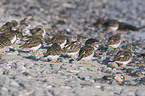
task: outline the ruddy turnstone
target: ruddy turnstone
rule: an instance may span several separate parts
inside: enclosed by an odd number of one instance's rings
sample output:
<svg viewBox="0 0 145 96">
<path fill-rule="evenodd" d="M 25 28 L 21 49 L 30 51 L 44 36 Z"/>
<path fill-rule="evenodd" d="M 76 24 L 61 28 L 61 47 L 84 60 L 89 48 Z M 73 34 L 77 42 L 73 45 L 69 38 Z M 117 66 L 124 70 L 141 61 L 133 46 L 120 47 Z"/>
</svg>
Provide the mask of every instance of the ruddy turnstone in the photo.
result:
<svg viewBox="0 0 145 96">
<path fill-rule="evenodd" d="M 61 46 L 62 50 L 65 45 L 67 41 L 67 36 L 63 35 L 65 34 L 58 33 L 57 34 L 53 36 L 53 38 L 46 44 L 50 45 L 54 43 L 56 43 Z"/>
<path fill-rule="evenodd" d="M 3 48 L 7 47 L 5 46 L 10 46 L 11 45 L 11 41 L 6 37 L 2 35 L 0 35 L 0 46 L 1 54 L 0 55 L 3 55 Z"/>
<path fill-rule="evenodd" d="M 16 30 L 18 25 L 18 22 L 15 20 L 10 21 L 12 22 L 6 22 L 0 29 L 1 33 L 9 30 Z"/>
<path fill-rule="evenodd" d="M 112 19 L 109 18 L 105 20 L 106 19 L 101 19 L 101 18 L 97 20 L 98 21 L 93 24 L 94 25 L 103 25 L 104 27 L 108 27 L 109 29 L 109 31 L 114 31 L 119 30 L 120 31 L 124 31 L 128 30 L 137 31 L 141 30 L 145 28 L 145 26 L 137 27 L 131 24 L 130 24 L 123 22 L 122 22 Z M 109 28 L 109 26 L 110 26 L 110 27 Z M 112 26 L 112 27 L 111 28 L 111 26 Z M 114 26 L 114 27 L 113 28 L 113 26 Z M 116 26 L 116 27 L 115 28 L 115 26 Z"/>
<path fill-rule="evenodd" d="M 109 28 L 109 32 L 112 31 L 114 32 L 117 31 L 118 27 L 119 29 L 119 24 L 117 20 L 109 19 L 108 19 L 104 25 L 105 26 Z"/>
<path fill-rule="evenodd" d="M 126 48 L 126 49 L 120 51 L 114 56 L 112 60 L 115 62 L 119 63 L 120 66 L 121 68 L 122 66 L 120 64 L 123 64 L 125 68 L 126 66 L 124 65 L 129 64 L 127 63 L 131 62 L 132 54 L 132 46 L 130 45 L 129 44 Z"/>
<path fill-rule="evenodd" d="M 35 54 L 37 54 L 36 51 L 42 46 L 42 42 L 41 38 L 37 37 L 38 36 L 34 36 L 30 38 L 29 38 L 24 44 L 19 47 L 21 48 L 25 49 L 23 48 L 31 50 L 33 54 L 35 51 Z M 33 53 L 33 51 L 34 51 L 34 52 Z"/>
<path fill-rule="evenodd" d="M 30 29 L 30 33 L 33 35 L 40 35 L 44 38 L 46 34 L 46 32 L 44 28 L 42 27 L 44 26 L 39 25 L 38 26 L 34 27 L 36 28 Z"/>
<path fill-rule="evenodd" d="M 54 59 L 56 63 L 57 60 L 56 59 L 61 55 L 62 51 L 60 45 L 59 45 L 56 43 L 55 43 L 50 47 L 48 48 L 46 54 L 45 52 L 44 57 L 46 57 L 50 59 L 52 59 L 52 62 Z"/>
<path fill-rule="evenodd" d="M 90 45 L 94 43 L 96 43 L 95 50 L 97 50 L 99 46 L 99 42 L 100 44 L 99 40 L 93 38 L 89 38 L 91 39 L 86 40 L 85 45 Z M 95 51 L 95 53 L 99 54 L 100 52 L 99 51 Z"/>
<path fill-rule="evenodd" d="M 29 16 L 20 21 L 20 25 L 19 28 L 20 29 L 24 30 L 22 31 L 23 35 L 29 35 L 30 33 L 29 29 L 30 27 L 30 19 L 33 18 Z"/>
<path fill-rule="evenodd" d="M 81 47 L 82 39 L 82 37 L 80 36 L 78 36 L 77 41 L 74 41 L 70 43 L 66 44 L 62 51 L 64 52 L 62 53 L 65 53 L 70 56 L 71 56 L 72 59 L 74 59 L 77 55 Z"/>
<path fill-rule="evenodd" d="M 107 46 L 114 48 L 117 48 L 121 43 L 121 34 L 119 33 L 117 34 L 116 34 L 110 37 L 106 45 Z"/>
<path fill-rule="evenodd" d="M 6 32 L 0 34 L 1 35 L 2 35 L 8 38 L 9 40 L 10 38 L 11 43 L 14 44 L 15 43 L 17 38 L 15 32 L 11 30 L 7 30 Z"/>
<path fill-rule="evenodd" d="M 78 61 L 82 59 L 83 60 L 88 60 L 89 65 L 90 63 L 89 59 L 90 61 L 94 55 L 95 48 L 96 50 L 98 47 L 98 42 L 93 42 L 93 43 L 85 45 L 85 46 L 81 48 L 78 54 L 79 54 L 77 59 L 76 60 Z"/>
</svg>

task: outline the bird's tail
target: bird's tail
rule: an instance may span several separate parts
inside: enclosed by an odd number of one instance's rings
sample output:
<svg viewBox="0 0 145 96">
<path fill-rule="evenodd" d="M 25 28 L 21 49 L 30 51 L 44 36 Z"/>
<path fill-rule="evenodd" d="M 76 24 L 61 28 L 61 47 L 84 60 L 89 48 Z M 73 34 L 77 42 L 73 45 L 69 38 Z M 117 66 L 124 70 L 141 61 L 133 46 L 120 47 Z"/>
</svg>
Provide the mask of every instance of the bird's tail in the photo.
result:
<svg viewBox="0 0 145 96">
<path fill-rule="evenodd" d="M 138 29 L 141 30 L 145 28 L 145 26 L 143 26 Z"/>
</svg>

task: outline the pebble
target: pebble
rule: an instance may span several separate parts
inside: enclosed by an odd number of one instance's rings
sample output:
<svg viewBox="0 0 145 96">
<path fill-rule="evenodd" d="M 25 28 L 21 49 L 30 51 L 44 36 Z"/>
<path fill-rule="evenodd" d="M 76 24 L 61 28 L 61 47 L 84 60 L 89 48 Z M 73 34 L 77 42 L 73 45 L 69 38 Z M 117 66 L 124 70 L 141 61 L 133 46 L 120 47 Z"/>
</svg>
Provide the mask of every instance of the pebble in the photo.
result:
<svg viewBox="0 0 145 96">
<path fill-rule="evenodd" d="M 19 87 L 19 84 L 15 81 L 11 80 L 9 84 L 10 86 L 15 87 Z"/>
<path fill-rule="evenodd" d="M 118 68 L 118 65 L 114 62 L 112 63 L 110 63 L 106 66 L 111 68 L 113 68 L 111 69 Z"/>
<path fill-rule="evenodd" d="M 9 78 L 7 76 L 3 75 L 1 75 L 0 78 L 0 85 L 8 84 L 9 82 Z"/>
<path fill-rule="evenodd" d="M 122 89 L 120 93 L 120 96 L 135 96 L 135 93 L 132 91 L 128 89 Z"/>
<path fill-rule="evenodd" d="M 135 91 L 135 95 L 138 96 L 145 96 L 145 89 L 139 89 Z"/>
</svg>

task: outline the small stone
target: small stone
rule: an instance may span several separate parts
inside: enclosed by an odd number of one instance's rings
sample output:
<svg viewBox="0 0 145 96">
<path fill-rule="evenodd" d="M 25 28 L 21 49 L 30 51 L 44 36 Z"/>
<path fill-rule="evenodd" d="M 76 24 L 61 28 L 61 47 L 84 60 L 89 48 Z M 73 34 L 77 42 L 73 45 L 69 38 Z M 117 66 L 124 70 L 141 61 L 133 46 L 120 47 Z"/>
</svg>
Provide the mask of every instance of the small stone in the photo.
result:
<svg viewBox="0 0 145 96">
<path fill-rule="evenodd" d="M 114 62 L 112 63 L 110 63 L 106 66 L 111 68 L 113 68 L 111 69 L 118 68 L 118 65 Z"/>
<path fill-rule="evenodd" d="M 112 73 L 112 69 L 111 68 L 107 68 L 107 70 L 105 70 L 105 73 Z"/>
<path fill-rule="evenodd" d="M 113 88 L 109 86 L 101 86 L 101 90 L 104 91 L 108 91 Z"/>
<path fill-rule="evenodd" d="M 81 71 L 77 70 L 70 70 L 67 72 L 74 73 L 79 73 Z"/>
<path fill-rule="evenodd" d="M 19 87 L 19 84 L 15 81 L 14 80 L 9 82 L 11 83 L 9 85 L 13 87 Z"/>
<path fill-rule="evenodd" d="M 115 76 L 114 79 L 118 82 L 122 82 L 123 80 L 121 77 L 117 76 Z"/>
<path fill-rule="evenodd" d="M 111 75 L 104 75 L 102 79 L 107 80 L 112 80 L 113 76 Z"/>
<path fill-rule="evenodd" d="M 83 90 L 77 89 L 73 91 L 74 93 L 80 96 L 81 95 L 85 92 L 81 91 Z"/>
<path fill-rule="evenodd" d="M 135 93 L 136 95 L 137 96 L 145 96 L 145 88 L 144 90 L 142 89 L 138 90 L 137 89 Z"/>
<path fill-rule="evenodd" d="M 63 7 L 71 8 L 75 8 L 75 6 L 69 3 L 63 3 Z"/>
<path fill-rule="evenodd" d="M 0 78 L 0 85 L 7 84 L 9 82 L 9 78 L 7 76 L 1 75 Z"/>
<path fill-rule="evenodd" d="M 120 93 L 120 96 L 135 96 L 135 93 L 134 92 L 130 90 L 125 88 L 126 89 L 122 89 Z"/>
<path fill-rule="evenodd" d="M 145 85 L 145 77 L 141 78 L 139 83 L 143 85 Z"/>
<path fill-rule="evenodd" d="M 33 93 L 34 91 L 35 90 L 31 88 L 27 88 L 26 91 L 27 91 L 26 95 L 29 95 Z"/>
</svg>

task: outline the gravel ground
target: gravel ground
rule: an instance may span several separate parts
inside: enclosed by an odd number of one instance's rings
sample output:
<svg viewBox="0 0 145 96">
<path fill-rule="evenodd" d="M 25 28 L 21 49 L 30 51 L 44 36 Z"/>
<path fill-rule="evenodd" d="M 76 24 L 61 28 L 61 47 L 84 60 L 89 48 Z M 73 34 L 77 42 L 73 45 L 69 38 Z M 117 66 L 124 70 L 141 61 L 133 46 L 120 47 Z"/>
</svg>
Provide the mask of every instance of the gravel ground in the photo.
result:
<svg viewBox="0 0 145 96">
<path fill-rule="evenodd" d="M 122 49 L 127 43 L 132 43 L 133 47 L 133 57 L 132 62 L 127 65 L 128 67 L 124 69 L 119 67 L 115 62 L 111 62 L 107 61 L 117 52 L 115 50 L 113 55 L 111 50 L 106 51 L 103 47 L 107 41 L 110 35 L 106 31 L 102 31 L 102 27 L 95 26 L 91 25 L 96 22 L 97 19 L 102 18 L 110 18 L 115 19 L 119 21 L 128 23 L 138 27 L 145 25 L 145 7 L 145 0 L 0 0 L 0 27 L 8 21 L 17 20 L 18 22 L 28 16 L 32 16 L 30 24 L 31 25 L 30 29 L 31 29 L 38 25 L 43 25 L 43 26 L 48 34 L 54 34 L 61 31 L 65 34 L 70 34 L 76 37 L 76 36 L 80 34 L 84 37 L 84 41 L 89 38 L 96 38 L 104 42 L 98 49 L 101 53 L 100 55 L 95 55 L 96 59 L 93 61 L 91 61 L 91 65 L 84 64 L 68 58 L 62 58 L 58 59 L 58 63 L 54 63 L 43 60 L 43 55 L 46 51 L 46 49 L 41 48 L 38 50 L 39 56 L 33 55 L 26 52 L 22 52 L 18 50 L 18 46 L 12 46 L 6 49 L 6 54 L 1 56 L 0 57 L 0 96 L 69 96 L 133 96 L 145 96 L 145 61 L 143 56 L 142 58 L 139 54 L 145 52 L 145 34 L 144 29 L 136 32 L 132 31 L 126 31 L 122 33 L 124 35 L 122 39 L 123 40 L 119 49 Z M 45 41 L 49 39 L 46 35 Z M 19 44 L 19 42 L 16 43 Z"/>
</svg>

